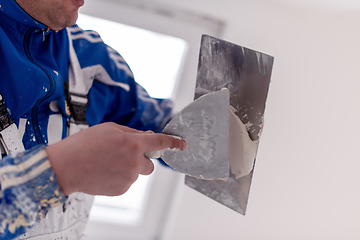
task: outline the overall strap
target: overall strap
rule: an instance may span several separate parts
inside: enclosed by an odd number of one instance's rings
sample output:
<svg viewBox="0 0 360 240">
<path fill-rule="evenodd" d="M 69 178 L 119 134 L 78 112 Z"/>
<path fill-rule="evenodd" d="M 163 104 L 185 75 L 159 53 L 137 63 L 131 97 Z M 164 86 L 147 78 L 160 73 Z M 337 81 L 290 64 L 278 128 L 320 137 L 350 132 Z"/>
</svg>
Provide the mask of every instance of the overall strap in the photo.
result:
<svg viewBox="0 0 360 240">
<path fill-rule="evenodd" d="M 68 136 L 69 136 L 89 127 L 89 125 L 86 121 L 86 108 L 88 104 L 88 93 L 89 89 L 85 86 L 84 78 L 81 67 L 74 49 L 70 30 L 68 27 L 67 29 L 69 41 L 70 62 L 69 75 L 69 80 L 65 90 L 67 97 L 67 101 L 70 107 L 71 117 L 68 123 Z"/>
<path fill-rule="evenodd" d="M 5 104 L 5 100 L 1 94 L 0 92 L 0 146 L 1 150 L 0 159 L 2 158 L 2 154 L 8 155 L 9 154 L 24 151 L 24 146 L 20 137 L 19 134 L 17 127 L 14 121 L 12 121 L 7 111 Z"/>
</svg>

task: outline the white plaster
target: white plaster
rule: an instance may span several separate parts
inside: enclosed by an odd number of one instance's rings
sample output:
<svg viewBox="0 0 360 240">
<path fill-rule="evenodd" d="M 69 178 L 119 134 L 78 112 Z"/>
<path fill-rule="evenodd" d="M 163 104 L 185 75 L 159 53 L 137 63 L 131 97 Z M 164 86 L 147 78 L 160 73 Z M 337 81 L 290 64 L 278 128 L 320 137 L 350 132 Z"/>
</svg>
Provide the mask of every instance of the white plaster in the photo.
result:
<svg viewBox="0 0 360 240">
<path fill-rule="evenodd" d="M 249 174 L 253 168 L 257 150 L 258 144 L 258 140 L 255 141 L 251 140 L 246 127 L 235 113 L 237 111 L 230 105 L 229 112 L 229 149 L 230 167 L 231 173 L 235 175 L 236 178 L 240 178 Z"/>
</svg>

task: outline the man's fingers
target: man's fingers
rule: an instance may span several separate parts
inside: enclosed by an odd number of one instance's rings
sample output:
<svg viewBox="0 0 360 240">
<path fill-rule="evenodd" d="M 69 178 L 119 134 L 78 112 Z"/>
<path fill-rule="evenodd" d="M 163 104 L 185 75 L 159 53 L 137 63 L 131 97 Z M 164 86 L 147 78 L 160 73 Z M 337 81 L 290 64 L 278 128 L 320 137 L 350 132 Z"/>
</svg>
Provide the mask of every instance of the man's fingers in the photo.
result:
<svg viewBox="0 0 360 240">
<path fill-rule="evenodd" d="M 130 128 L 126 126 L 121 125 L 111 122 L 107 122 L 109 123 L 104 123 L 102 124 L 106 124 L 110 126 L 111 127 L 113 127 L 122 131 L 122 132 L 131 133 L 144 133 L 144 131 L 137 130 L 132 128 Z"/>
<path fill-rule="evenodd" d="M 142 163 L 142 168 L 143 168 L 140 172 L 140 174 L 144 175 L 148 175 L 152 173 L 154 170 L 154 166 L 153 162 L 149 159 L 144 157 L 144 161 Z"/>
<path fill-rule="evenodd" d="M 155 151 L 168 148 L 172 149 L 185 150 L 187 145 L 186 141 L 180 137 L 167 135 L 158 133 L 153 133 L 155 134 L 144 134 L 141 136 L 146 144 L 145 147 L 147 152 L 148 151 Z"/>
</svg>

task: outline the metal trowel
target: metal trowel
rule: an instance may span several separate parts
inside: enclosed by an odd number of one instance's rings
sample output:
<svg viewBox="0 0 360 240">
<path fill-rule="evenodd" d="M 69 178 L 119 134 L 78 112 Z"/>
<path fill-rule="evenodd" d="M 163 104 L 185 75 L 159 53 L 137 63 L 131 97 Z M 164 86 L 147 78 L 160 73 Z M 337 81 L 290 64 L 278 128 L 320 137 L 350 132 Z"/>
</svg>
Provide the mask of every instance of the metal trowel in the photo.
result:
<svg viewBox="0 0 360 240">
<path fill-rule="evenodd" d="M 174 117 L 164 129 L 162 133 L 183 137 L 187 142 L 187 148 L 184 152 L 164 151 L 161 158 L 177 171 L 186 174 L 185 184 L 226 206 L 240 213 L 245 215 L 256 155 L 263 123 L 263 117 L 273 64 L 273 57 L 211 36 L 203 35 L 201 42 L 198 70 L 195 92 L 195 100 Z"/>
<path fill-rule="evenodd" d="M 186 176 L 185 180 L 185 184 L 224 205 L 244 215 L 246 210 L 259 140 L 263 125 L 263 119 L 274 59 L 272 56 L 219 39 L 206 35 L 202 35 L 195 92 L 195 100 L 206 94 L 218 91 L 225 87 L 230 91 L 230 102 L 229 110 L 230 114 L 229 155 L 229 176 L 226 181 L 220 180 L 204 180 Z"/>
</svg>

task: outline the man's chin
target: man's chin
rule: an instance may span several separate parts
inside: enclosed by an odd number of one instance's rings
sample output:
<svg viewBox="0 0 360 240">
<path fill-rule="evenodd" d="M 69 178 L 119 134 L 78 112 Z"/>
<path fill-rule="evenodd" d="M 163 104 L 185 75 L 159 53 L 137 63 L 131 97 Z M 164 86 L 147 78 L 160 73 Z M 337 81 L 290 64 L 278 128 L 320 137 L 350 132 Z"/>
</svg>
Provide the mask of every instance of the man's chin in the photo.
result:
<svg viewBox="0 0 360 240">
<path fill-rule="evenodd" d="M 67 27 L 70 27 L 75 25 L 76 24 L 76 20 L 74 21 L 68 21 L 60 26 L 52 27 L 49 28 L 52 30 L 59 31 Z"/>
<path fill-rule="evenodd" d="M 72 18 L 67 20 L 66 22 L 63 27 L 63 28 L 70 27 L 76 24 L 78 16 L 78 14 L 76 11 L 76 15 L 72 16 Z"/>
</svg>

